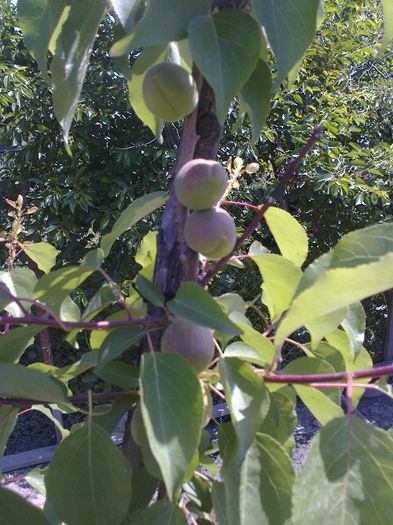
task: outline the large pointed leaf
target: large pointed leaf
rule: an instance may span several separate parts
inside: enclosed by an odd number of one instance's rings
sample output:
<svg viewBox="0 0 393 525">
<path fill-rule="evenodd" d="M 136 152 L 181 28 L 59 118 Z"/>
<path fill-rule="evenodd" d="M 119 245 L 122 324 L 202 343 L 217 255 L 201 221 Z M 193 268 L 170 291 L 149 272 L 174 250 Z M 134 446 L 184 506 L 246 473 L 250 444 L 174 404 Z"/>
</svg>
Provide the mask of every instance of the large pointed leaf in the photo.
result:
<svg viewBox="0 0 393 525">
<path fill-rule="evenodd" d="M 129 525 L 136 516 L 138 514 L 146 508 L 152 501 L 158 485 L 158 480 L 152 477 L 145 468 L 141 468 L 132 474 L 132 497 L 126 518 L 122 525 Z"/>
<path fill-rule="evenodd" d="M 308 322 L 305 326 L 309 332 L 311 337 L 311 348 L 313 349 L 317 348 L 319 344 L 323 337 L 330 333 L 338 327 L 345 317 L 347 313 L 347 308 L 343 308 L 314 319 Z"/>
<path fill-rule="evenodd" d="M 239 335 L 243 331 L 237 327 L 228 317 L 217 303 L 205 289 L 192 282 L 189 282 L 182 285 L 177 292 L 175 297 L 172 301 L 168 302 L 167 307 L 178 316 L 196 323 L 230 335 Z"/>
<path fill-rule="evenodd" d="M 135 256 L 135 260 L 138 264 L 142 266 L 142 270 L 138 273 L 148 279 L 152 280 L 153 278 L 155 261 L 156 257 L 157 247 L 157 231 L 151 231 L 144 236 L 139 247 Z"/>
<path fill-rule="evenodd" d="M 53 246 L 48 243 L 43 242 L 36 243 L 30 244 L 24 247 L 24 251 L 28 256 L 31 259 L 36 263 L 39 269 L 45 273 L 49 273 L 49 272 L 56 262 L 56 258 L 59 252 Z"/>
<path fill-rule="evenodd" d="M 90 276 L 94 269 L 81 266 L 73 266 L 69 267 L 65 267 L 54 271 L 40 278 L 37 283 L 34 290 L 35 297 L 49 306 L 58 313 L 63 302 L 69 294 L 83 282 L 86 278 Z"/>
<path fill-rule="evenodd" d="M 167 199 L 167 193 L 162 191 L 158 191 L 139 198 L 132 202 L 121 214 L 114 225 L 111 232 L 103 236 L 101 243 L 101 247 L 104 251 L 105 258 L 109 253 L 112 246 L 116 239 L 122 235 L 126 231 L 147 215 L 151 213 L 165 203 Z"/>
<path fill-rule="evenodd" d="M 49 524 L 41 510 L 29 503 L 23 498 L 14 492 L 0 487 L 0 525 L 49 525 Z"/>
<path fill-rule="evenodd" d="M 302 276 L 301 270 L 290 260 L 275 254 L 263 254 L 252 257 L 258 268 L 263 278 L 262 289 L 262 301 L 268 308 L 273 322 L 276 321 L 280 316 L 289 306 Z"/>
<path fill-rule="evenodd" d="M 224 463 L 222 471 L 225 483 L 228 525 L 284 525 L 291 516 L 291 506 L 292 488 L 295 478 L 291 461 L 284 449 L 277 441 L 267 434 L 258 434 L 255 440 L 249 449 L 243 461 L 239 466 L 236 460 L 236 454 L 231 443 L 224 453 Z"/>
<path fill-rule="evenodd" d="M 277 74 L 276 85 L 280 84 L 295 65 L 302 57 L 314 38 L 316 30 L 319 5 L 319 0 L 279 0 L 252 0 L 253 5 L 257 16 L 264 28 L 273 51 L 277 62 Z"/>
<path fill-rule="evenodd" d="M 297 266 L 301 267 L 307 257 L 308 251 L 308 240 L 306 232 L 302 225 L 289 213 L 281 208 L 271 207 L 266 211 L 264 217 L 271 232 L 284 258 L 291 260 Z"/>
<path fill-rule="evenodd" d="M 358 302 L 348 306 L 347 313 L 342 323 L 342 325 L 349 339 L 350 345 L 350 353 L 355 356 L 360 350 L 364 341 L 366 325 L 366 315 L 361 302 Z"/>
<path fill-rule="evenodd" d="M 85 525 L 89 523 L 96 525 L 120 525 L 127 512 L 131 497 L 130 468 L 124 457 L 111 440 L 107 432 L 93 422 L 89 422 L 84 427 L 73 432 L 63 440 L 52 459 L 49 470 L 46 477 L 47 497 L 59 517 L 69 525 Z"/>
<path fill-rule="evenodd" d="M 44 402 L 55 403 L 68 403 L 65 386 L 60 382 L 46 374 L 30 369 L 20 365 L 10 364 L 4 364 L 0 363 L 0 397 L 5 397 L 21 399 L 30 399 Z"/>
<path fill-rule="evenodd" d="M 238 460 L 241 461 L 255 437 L 256 433 L 261 425 L 269 409 L 269 394 L 264 384 L 249 365 L 240 360 L 234 358 L 220 359 L 220 378 L 224 386 L 227 402 L 229 406 L 232 418 L 232 422 L 238 439 Z"/>
<path fill-rule="evenodd" d="M 272 91 L 272 77 L 270 69 L 265 61 L 258 59 L 256 67 L 250 78 L 244 85 L 241 90 L 241 97 L 246 107 L 249 116 L 252 122 L 253 132 L 252 138 L 253 142 L 258 142 L 260 133 L 265 123 L 270 110 L 270 106 Z"/>
<path fill-rule="evenodd" d="M 113 8 L 121 23 L 125 31 L 128 32 L 132 31 L 139 20 L 141 14 L 143 14 L 143 10 L 142 7 L 144 3 L 139 0 L 112 0 Z"/>
<path fill-rule="evenodd" d="M 286 317 L 282 322 L 277 333 L 276 344 L 279 348 L 286 337 L 299 328 L 318 317 L 328 314 L 344 307 L 393 287 L 393 252 L 373 262 L 350 268 L 335 268 L 327 271 L 310 287 L 298 295 L 293 302 Z"/>
<path fill-rule="evenodd" d="M 43 327 L 30 326 L 26 327 L 14 328 L 5 333 L 0 336 L 0 363 L 17 363 L 24 352 L 30 345 L 34 343 L 34 336 L 41 331 Z"/>
<path fill-rule="evenodd" d="M 210 8 L 210 0 L 166 0 L 151 0 L 140 22 L 137 26 L 135 32 L 127 34 L 124 38 L 120 39 L 112 48 L 111 52 L 113 56 L 120 56 L 126 54 L 132 49 L 136 49 L 142 47 L 165 44 L 174 41 L 183 40 L 186 36 L 186 30 L 189 23 L 193 18 L 199 15 L 207 15 Z"/>
<path fill-rule="evenodd" d="M 50 82 L 47 72 L 48 56 L 48 51 L 51 38 L 54 31 L 64 9 L 66 4 L 65 0 L 18 0 L 18 18 L 24 37 L 24 43 L 37 62 L 43 76 L 48 83 Z"/>
<path fill-rule="evenodd" d="M 56 42 L 56 48 L 51 67 L 54 109 L 56 117 L 62 127 L 65 138 L 67 139 L 82 88 L 95 38 L 99 24 L 104 14 L 107 4 L 106 0 L 97 0 L 93 3 L 89 0 L 79 0 L 72 4 L 67 19 L 64 23 Z"/>
<path fill-rule="evenodd" d="M 140 383 L 141 389 L 141 405 L 144 422 L 151 450 L 159 465 L 171 500 L 175 500 L 177 491 L 181 485 L 198 448 L 203 418 L 203 409 L 200 385 L 195 374 L 185 359 L 174 353 L 144 354 L 142 358 Z"/>
<path fill-rule="evenodd" d="M 385 525 L 391 522 L 391 503 L 393 496 L 393 441 L 389 434 L 353 416 L 351 421 L 346 417 L 335 419 L 322 429 L 319 435 L 314 441 L 294 488 L 294 509 L 293 524 L 298 525 L 309 523 L 331 523 L 369 525 Z"/>
<path fill-rule="evenodd" d="M 217 113 L 220 122 L 224 123 L 232 99 L 236 96 L 255 70 L 261 47 L 261 33 L 257 23 L 252 17 L 237 9 L 226 9 L 211 16 L 201 16 L 193 19 L 188 28 L 188 34 L 191 52 L 198 67 L 215 92 Z"/>
</svg>

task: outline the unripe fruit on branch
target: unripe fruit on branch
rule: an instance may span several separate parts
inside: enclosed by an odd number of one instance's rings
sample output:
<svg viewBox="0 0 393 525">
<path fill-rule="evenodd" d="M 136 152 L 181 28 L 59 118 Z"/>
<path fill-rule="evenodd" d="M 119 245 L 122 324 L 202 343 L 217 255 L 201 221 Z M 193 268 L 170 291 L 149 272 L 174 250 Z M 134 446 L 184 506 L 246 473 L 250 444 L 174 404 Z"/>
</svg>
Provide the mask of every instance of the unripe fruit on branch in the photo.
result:
<svg viewBox="0 0 393 525">
<path fill-rule="evenodd" d="M 178 173 L 175 180 L 175 189 L 178 200 L 185 206 L 194 210 L 205 210 L 218 203 L 225 193 L 228 187 L 228 179 L 225 168 L 216 161 L 203 159 L 193 159 L 185 164 Z"/>
<path fill-rule="evenodd" d="M 184 233 L 187 244 L 195 251 L 200 253 L 206 257 L 212 259 L 218 259 L 227 256 L 234 248 L 237 236 L 235 223 L 232 217 L 224 210 L 216 207 L 201 211 L 194 211 L 187 219 L 185 223 Z"/>
<path fill-rule="evenodd" d="M 193 77 L 183 68 L 176 64 L 168 62 L 164 62 L 151 67 L 146 74 L 143 83 L 143 95 L 145 103 L 148 108 L 154 115 L 163 120 L 168 121 L 176 121 L 191 113 L 195 108 L 198 102 L 198 91 Z"/>
<path fill-rule="evenodd" d="M 145 439 L 145 431 L 140 404 L 139 402 L 134 411 L 131 420 L 131 434 L 134 440 L 138 445 L 142 445 L 142 444 Z"/>
<path fill-rule="evenodd" d="M 214 341 L 211 330 L 207 328 L 183 319 L 175 319 L 167 328 L 164 333 L 161 340 L 161 352 L 173 352 L 182 355 L 189 363 L 196 373 L 199 373 L 206 369 L 213 358 L 214 354 Z"/>
</svg>

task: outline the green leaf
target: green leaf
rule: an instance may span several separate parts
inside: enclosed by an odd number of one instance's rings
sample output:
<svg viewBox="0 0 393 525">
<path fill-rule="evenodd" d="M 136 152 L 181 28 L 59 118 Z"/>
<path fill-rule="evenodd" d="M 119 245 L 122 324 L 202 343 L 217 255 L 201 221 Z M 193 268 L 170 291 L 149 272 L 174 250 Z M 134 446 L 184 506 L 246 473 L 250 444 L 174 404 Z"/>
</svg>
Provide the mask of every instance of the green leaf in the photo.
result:
<svg viewBox="0 0 393 525">
<path fill-rule="evenodd" d="M 230 316 L 230 318 L 242 331 L 241 337 L 244 342 L 254 348 L 256 353 L 259 357 L 259 363 L 255 364 L 262 364 L 262 366 L 269 366 L 274 356 L 275 352 L 273 343 L 264 335 L 253 328 L 246 317 L 237 312 L 233 312 Z"/>
<path fill-rule="evenodd" d="M 366 325 L 366 314 L 360 301 L 349 306 L 347 310 L 347 314 L 343 320 L 342 325 L 348 337 L 350 344 L 350 352 L 354 357 L 360 350 L 364 341 Z"/>
<path fill-rule="evenodd" d="M 66 384 L 72 379 L 78 375 L 92 368 L 97 365 L 97 352 L 92 351 L 84 353 L 81 357 L 80 360 L 75 362 L 70 365 L 54 370 L 53 375 L 58 379 Z"/>
<path fill-rule="evenodd" d="M 347 417 L 341 417 L 330 422 L 314 440 L 302 470 L 294 486 L 294 508 L 293 521 L 294 525 L 302 525 L 306 523 L 333 523 L 369 525 L 370 523 L 384 525 L 391 522 L 391 503 L 393 495 L 393 441 L 389 434 L 353 416 L 351 420 Z"/>
<path fill-rule="evenodd" d="M 74 290 L 88 277 L 93 273 L 94 269 L 81 266 L 72 266 L 70 267 L 66 267 L 50 272 L 39 279 L 34 289 L 34 293 L 35 297 L 52 308 L 55 312 L 59 313 L 61 305 L 68 295 Z"/>
<path fill-rule="evenodd" d="M 99 377 L 110 384 L 129 389 L 138 388 L 138 384 L 139 373 L 138 368 L 133 365 L 119 361 L 110 361 L 93 372 Z"/>
<path fill-rule="evenodd" d="M 51 83 L 47 73 L 48 55 L 48 51 L 51 38 L 67 2 L 63 0 L 18 0 L 18 17 L 20 26 L 24 36 L 24 43 L 36 61 L 46 82 Z"/>
<path fill-rule="evenodd" d="M 102 405 L 101 407 L 95 407 L 94 413 L 93 417 L 96 424 L 100 426 L 110 435 L 114 433 L 121 419 L 131 408 L 135 401 L 135 400 L 130 397 L 129 399 L 125 399 L 118 401 L 114 403 L 110 406 L 106 405 Z"/>
<path fill-rule="evenodd" d="M 125 525 L 187 525 L 187 520 L 184 514 L 179 507 L 168 501 L 158 501 L 139 514 L 133 519 Z"/>
<path fill-rule="evenodd" d="M 228 525 L 229 523 L 227 519 L 226 513 L 227 505 L 226 498 L 225 487 L 224 483 L 217 481 L 213 481 L 212 493 L 213 505 L 214 511 L 218 521 L 218 525 Z"/>
<path fill-rule="evenodd" d="M 150 303 L 158 307 L 164 307 L 165 303 L 165 299 L 163 293 L 150 281 L 141 275 L 139 274 L 136 279 L 134 285 L 139 294 Z"/>
<path fill-rule="evenodd" d="M 16 297 L 25 298 L 33 298 L 33 290 L 37 279 L 34 273 L 30 269 L 19 267 L 9 272 L 0 272 L 0 283 L 3 283 L 11 294 Z M 5 306 L 5 310 L 10 313 L 14 317 L 20 317 L 24 315 L 23 311 L 17 303 L 13 302 Z M 30 311 L 31 307 L 31 303 L 23 302 L 22 300 L 22 304 L 27 311 Z"/>
<path fill-rule="evenodd" d="M 195 374 L 185 359 L 175 353 L 157 354 L 143 354 L 141 364 L 141 374 L 140 378 L 142 415 L 151 450 L 160 467 L 170 499 L 174 501 L 177 493 L 192 462 L 199 445 L 203 416 L 203 409 L 200 385 Z"/>
<path fill-rule="evenodd" d="M 258 141 L 261 129 L 265 126 L 266 120 L 270 111 L 270 106 L 272 91 L 272 75 L 269 67 L 264 60 L 258 59 L 256 67 L 250 78 L 244 85 L 241 90 L 241 98 L 245 105 L 248 114 L 251 120 L 253 129 L 252 140 L 254 143 Z"/>
<path fill-rule="evenodd" d="M 135 61 L 132 68 L 131 72 L 128 77 L 128 89 L 130 102 L 136 114 L 144 124 L 148 126 L 159 142 L 162 142 L 162 131 L 164 123 L 152 113 L 146 106 L 143 94 L 143 82 L 147 69 L 156 64 L 165 61 L 166 58 L 167 46 L 153 46 L 145 48 Z"/>
<path fill-rule="evenodd" d="M 135 260 L 138 264 L 142 266 L 142 270 L 140 270 L 139 274 L 144 276 L 147 279 L 152 280 L 153 278 L 155 261 L 156 257 L 157 247 L 157 231 L 151 231 L 143 237 L 143 238 L 135 256 Z"/>
<path fill-rule="evenodd" d="M 256 525 L 267 524 L 284 525 L 291 516 L 291 506 L 292 488 L 295 478 L 291 461 L 284 449 L 277 441 L 267 434 L 258 434 L 255 440 L 249 449 L 243 461 L 239 466 L 236 460 L 236 453 L 231 444 L 224 453 L 224 462 L 222 471 L 224 479 L 226 492 L 226 513 L 228 525 Z"/>
<path fill-rule="evenodd" d="M 308 240 L 306 232 L 302 225 L 289 213 L 281 208 L 271 207 L 266 212 L 264 217 L 271 232 L 278 246 L 283 257 L 292 261 L 296 266 L 301 267 L 308 255 Z"/>
<path fill-rule="evenodd" d="M 7 443 L 8 439 L 12 432 L 14 428 L 17 419 L 18 411 L 18 407 L 8 406 L 1 406 L 0 409 L 0 479 L 1 477 L 1 460 L 3 456 Z M 1 517 L 0 520 L 1 523 Z"/>
<path fill-rule="evenodd" d="M 158 191 L 139 198 L 132 202 L 121 214 L 114 225 L 111 232 L 103 236 L 101 243 L 101 247 L 104 252 L 105 258 L 109 253 L 115 240 L 139 221 L 147 215 L 151 213 L 164 204 L 167 200 L 167 193 L 162 191 Z"/>
<path fill-rule="evenodd" d="M 302 58 L 305 52 L 313 40 L 316 32 L 318 12 L 319 8 L 319 0 L 297 0 L 294 2 L 291 0 L 281 0 L 278 2 L 274 0 L 252 0 L 253 5 L 258 19 L 263 26 L 277 62 L 277 72 L 276 85 L 280 84 L 298 61 Z"/>
<path fill-rule="evenodd" d="M 317 348 L 320 342 L 324 336 L 330 333 L 338 327 L 345 317 L 347 313 L 347 308 L 343 308 L 317 318 L 309 322 L 305 326 L 309 332 L 311 337 L 311 347 L 313 350 Z"/>
<path fill-rule="evenodd" d="M 200 325 L 205 326 L 224 333 L 234 335 L 240 335 L 242 332 L 228 317 L 217 303 L 205 289 L 195 283 L 189 282 L 182 285 L 177 292 L 175 298 L 166 305 L 175 315 Z"/>
<path fill-rule="evenodd" d="M 85 525 L 90 522 L 99 525 L 120 525 L 127 512 L 131 497 L 130 468 L 125 458 L 113 443 L 106 431 L 94 423 L 90 422 L 83 427 L 71 433 L 60 445 L 51 461 L 50 467 L 46 476 L 47 496 L 60 519 L 70 525 Z"/>
<path fill-rule="evenodd" d="M 48 273 L 55 264 L 57 256 L 59 252 L 51 245 L 45 242 L 37 242 L 24 247 L 24 251 L 28 256 L 31 259 L 37 264 L 38 268 L 44 272 L 44 273 Z"/>
<path fill-rule="evenodd" d="M 318 389 L 307 385 L 295 384 L 294 386 L 299 396 L 310 411 L 319 422 L 323 425 L 327 424 L 331 420 L 337 417 L 341 417 L 343 413 L 339 403 L 341 393 L 339 389 Z M 336 372 L 333 368 L 327 361 L 317 358 L 302 357 L 290 362 L 283 370 L 283 373 L 296 375 L 299 374 L 305 375 L 316 374 L 326 374 Z"/>
<path fill-rule="evenodd" d="M 53 87 L 53 97 L 54 111 L 57 119 L 62 127 L 64 136 L 67 142 L 68 135 L 82 88 L 95 38 L 99 24 L 105 12 L 107 4 L 105 0 L 98 0 L 93 3 L 88 0 L 79 0 L 71 5 L 68 16 L 62 27 L 56 42 L 56 48 L 51 66 L 51 75 Z"/>
<path fill-rule="evenodd" d="M 246 303 L 240 295 L 236 293 L 226 293 L 219 296 L 220 297 L 215 297 L 216 302 L 220 304 L 228 314 L 236 311 L 241 313 L 241 314 L 245 315 L 247 307 Z"/>
<path fill-rule="evenodd" d="M 23 498 L 14 492 L 0 487 L 0 506 L 1 510 L 0 521 L 0 525 L 49 525 L 42 511 L 28 502 Z"/>
<path fill-rule="evenodd" d="M 225 121 L 230 103 L 254 72 L 261 49 L 261 33 L 257 23 L 252 17 L 237 9 L 226 9 L 210 16 L 200 16 L 193 19 L 188 27 L 188 35 L 191 52 L 196 63 L 201 72 L 213 89 L 216 97 L 216 106 L 218 118 L 221 123 Z"/>
<path fill-rule="evenodd" d="M 152 501 L 157 488 L 158 480 L 152 477 L 144 467 L 132 474 L 132 496 L 131 501 L 127 515 L 122 525 L 127 525 L 132 523 L 132 519 L 136 517 L 136 515 L 145 509 Z"/>
<path fill-rule="evenodd" d="M 290 260 L 275 254 L 264 254 L 251 257 L 258 267 L 263 278 L 262 289 L 262 301 L 268 308 L 273 322 L 279 319 L 282 313 L 287 310 L 296 291 L 298 285 L 302 276 L 301 270 Z"/>
<path fill-rule="evenodd" d="M 383 0 L 383 7 L 384 27 L 384 31 L 382 44 L 383 48 L 384 48 L 392 42 L 393 38 L 393 0 Z"/>
<path fill-rule="evenodd" d="M 190 21 L 196 16 L 208 14 L 210 7 L 210 0 L 199 0 L 196 2 L 193 0 L 151 0 L 141 20 L 137 26 L 135 32 L 127 34 L 126 36 L 115 43 L 111 50 L 112 56 L 119 56 L 127 54 L 133 49 L 155 45 L 166 44 L 170 42 L 184 39 L 187 36 L 186 29 Z"/>
<path fill-rule="evenodd" d="M 225 350 L 224 354 L 226 358 L 237 358 L 243 361 L 249 362 L 263 367 L 267 364 L 267 360 L 262 348 L 258 347 L 256 348 L 240 341 L 236 341 L 228 345 Z"/>
<path fill-rule="evenodd" d="M 132 326 L 125 328 L 121 328 L 111 331 L 104 340 L 98 351 L 98 364 L 100 369 L 110 361 L 118 357 L 128 348 L 141 340 L 144 334 L 143 328 L 136 326 Z"/>
<path fill-rule="evenodd" d="M 238 449 L 238 461 L 240 462 L 246 453 L 253 440 L 267 413 L 269 408 L 269 394 L 263 382 L 249 365 L 237 359 L 220 359 L 220 378 L 224 388 L 228 405 L 230 409 L 233 424 L 239 444 Z"/>
<path fill-rule="evenodd" d="M 80 321 L 81 317 L 79 308 L 75 302 L 68 296 L 64 300 L 61 305 L 59 315 L 61 320 L 68 322 L 76 322 Z"/>
<path fill-rule="evenodd" d="M 145 3 L 140 0 L 112 0 L 113 8 L 121 23 L 123 27 L 126 32 L 131 32 L 134 28 L 138 22 L 140 18 L 143 13 L 143 4 Z"/>
<path fill-rule="evenodd" d="M 69 435 L 70 431 L 64 428 L 60 422 L 55 416 L 50 409 L 42 405 L 35 404 L 32 408 L 40 412 L 45 415 L 48 419 L 50 419 L 60 432 L 63 439 L 67 437 Z"/>
<path fill-rule="evenodd" d="M 6 364 L 0 363 L 0 396 L 5 397 L 21 399 L 29 399 L 51 403 L 63 403 L 68 404 L 66 390 L 63 384 L 52 377 L 34 370 L 25 368 L 24 366 L 13 364 Z"/>
<path fill-rule="evenodd" d="M 294 300 L 285 318 L 278 329 L 276 339 L 276 346 L 281 347 L 283 340 L 297 329 L 318 317 L 328 314 L 344 307 L 393 287 L 393 252 L 381 258 L 377 261 L 348 268 L 335 268 L 327 271 L 311 286 L 297 296 Z"/>
<path fill-rule="evenodd" d="M 34 343 L 34 336 L 41 331 L 43 327 L 30 326 L 28 327 L 14 328 L 5 333 L 0 336 L 0 363 L 17 363 L 27 348 Z"/>
</svg>

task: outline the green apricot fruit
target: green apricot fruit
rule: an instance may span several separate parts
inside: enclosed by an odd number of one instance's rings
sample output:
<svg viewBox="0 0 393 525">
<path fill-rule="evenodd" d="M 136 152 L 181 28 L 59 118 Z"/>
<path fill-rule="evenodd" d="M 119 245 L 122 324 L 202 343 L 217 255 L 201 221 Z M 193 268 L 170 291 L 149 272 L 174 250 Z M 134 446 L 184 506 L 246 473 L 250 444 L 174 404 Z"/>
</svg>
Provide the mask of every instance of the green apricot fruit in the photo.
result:
<svg viewBox="0 0 393 525">
<path fill-rule="evenodd" d="M 232 217 L 226 211 L 216 207 L 212 207 L 207 210 L 195 211 L 188 217 L 185 223 L 184 233 L 187 244 L 195 251 L 200 253 L 210 259 L 218 259 L 226 256 L 232 251 L 235 245 L 237 236 L 235 223 Z"/>
<path fill-rule="evenodd" d="M 213 358 L 214 354 L 214 341 L 212 333 L 210 329 L 195 324 L 189 321 L 181 319 L 175 319 L 166 329 L 161 339 L 161 352 L 174 352 L 183 356 L 189 363 L 196 373 L 199 373 L 206 369 Z"/>
<path fill-rule="evenodd" d="M 178 173 L 175 180 L 175 189 L 178 200 L 185 206 L 194 210 L 205 210 L 215 205 L 224 195 L 228 187 L 228 179 L 225 168 L 219 163 L 215 161 L 203 159 L 193 159 L 185 164 Z"/>
<path fill-rule="evenodd" d="M 163 62 L 151 67 L 146 74 L 143 83 L 143 95 L 145 103 L 148 108 L 154 115 L 163 120 L 168 121 L 176 121 L 191 113 L 195 108 L 198 102 L 198 91 L 193 77 L 183 68 L 176 64 L 168 62 Z"/>
<path fill-rule="evenodd" d="M 139 402 L 133 413 L 131 420 L 131 434 L 134 440 L 138 445 L 142 445 L 142 444 L 146 439 L 144 424 L 141 409 Z"/>
</svg>

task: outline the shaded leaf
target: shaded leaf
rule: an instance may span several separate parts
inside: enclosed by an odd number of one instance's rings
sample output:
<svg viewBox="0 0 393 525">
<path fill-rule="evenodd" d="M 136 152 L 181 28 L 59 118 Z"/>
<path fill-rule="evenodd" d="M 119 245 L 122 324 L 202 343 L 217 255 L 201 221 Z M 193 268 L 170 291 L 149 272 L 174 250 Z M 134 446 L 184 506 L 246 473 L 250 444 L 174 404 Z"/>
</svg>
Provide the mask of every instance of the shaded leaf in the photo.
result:
<svg viewBox="0 0 393 525">
<path fill-rule="evenodd" d="M 53 87 L 53 101 L 55 115 L 61 126 L 66 140 L 70 129 L 81 91 L 99 24 L 104 14 L 106 6 L 106 0 L 98 0 L 93 3 L 88 0 L 80 0 L 71 4 L 68 16 L 62 27 L 56 42 L 56 47 L 51 66 L 51 75 Z"/>
<path fill-rule="evenodd" d="M 118 386 L 122 388 L 137 388 L 138 386 L 139 371 L 137 367 L 131 364 L 119 361 L 110 361 L 93 372 L 99 377 L 110 384 Z"/>
<path fill-rule="evenodd" d="M 44 327 L 31 326 L 27 326 L 29 327 L 14 328 L 5 333 L 0 336 L 0 363 L 17 363 L 27 348 L 34 343 L 34 336 L 41 331 Z"/>
<path fill-rule="evenodd" d="M 0 396 L 21 399 L 30 399 L 44 402 L 55 403 L 68 403 L 66 392 L 64 385 L 52 377 L 46 374 L 14 364 L 6 364 L 0 363 Z"/>
<path fill-rule="evenodd" d="M 293 67 L 302 57 L 314 38 L 316 30 L 319 5 L 319 0 L 298 0 L 294 2 L 291 0 L 281 0 L 278 2 L 274 0 L 252 0 L 253 5 L 258 19 L 263 26 L 277 62 L 277 71 L 276 86 L 282 82 Z"/>
<path fill-rule="evenodd" d="M 256 68 L 249 79 L 244 85 L 241 90 L 241 97 L 245 105 L 248 114 L 251 120 L 253 129 L 252 142 L 258 142 L 261 129 L 263 128 L 270 111 L 270 106 L 272 91 L 272 77 L 270 69 L 265 61 L 259 59 L 256 64 Z"/>
<path fill-rule="evenodd" d="M 178 290 L 174 299 L 167 304 L 167 307 L 178 316 L 185 319 L 193 322 L 219 331 L 227 334 L 238 335 L 243 331 L 237 327 L 228 317 L 217 303 L 205 289 L 195 283 L 189 282 L 182 285 Z"/>
<path fill-rule="evenodd" d="M 393 441 L 389 434 L 352 416 L 352 422 L 346 417 L 341 417 L 330 422 L 314 440 L 302 470 L 294 486 L 294 510 L 293 521 L 295 525 L 307 523 L 335 523 L 367 525 L 371 523 L 382 525 L 389 523 L 391 519 L 390 507 L 393 494 Z"/>
<path fill-rule="evenodd" d="M 28 256 L 31 259 L 37 264 L 38 268 L 44 272 L 44 273 L 48 273 L 55 264 L 57 256 L 59 252 L 53 246 L 48 243 L 44 242 L 37 242 L 24 247 L 24 251 Z"/>
<path fill-rule="evenodd" d="M 0 409 L 0 478 L 1 476 L 1 460 L 3 456 L 7 443 L 8 439 L 12 432 L 14 428 L 17 419 L 18 411 L 18 407 L 8 406 L 1 406 Z"/>
<path fill-rule="evenodd" d="M 140 383 L 141 389 L 141 404 L 143 419 L 151 450 L 159 465 L 165 482 L 169 497 L 174 500 L 198 448 L 203 420 L 203 409 L 200 385 L 195 374 L 186 360 L 179 355 L 172 353 L 145 354 L 142 355 Z"/>
<path fill-rule="evenodd" d="M 131 497 L 130 468 L 124 457 L 111 440 L 108 434 L 99 426 L 89 421 L 87 425 L 71 433 L 59 446 L 52 460 L 46 477 L 47 495 L 59 518 L 70 525 L 85 525 L 90 522 L 99 525 L 120 525 L 127 512 Z"/>
<path fill-rule="evenodd" d="M 215 91 L 217 115 L 221 124 L 225 121 L 230 104 L 232 100 L 251 76 L 256 66 L 261 47 L 261 34 L 257 23 L 252 17 L 237 9 L 226 9 L 213 15 L 194 17 L 188 27 L 188 35 L 190 48 L 194 59 L 202 74 Z"/>
<path fill-rule="evenodd" d="M 107 335 L 101 345 L 98 351 L 98 364 L 100 368 L 111 360 L 119 356 L 128 348 L 141 340 L 144 334 L 143 328 L 136 326 L 129 326 L 131 327 L 115 329 Z"/>
<path fill-rule="evenodd" d="M 14 492 L 0 487 L 0 506 L 1 510 L 0 521 L 0 525 L 49 525 L 42 511 L 31 504 L 25 501 L 26 500 Z"/>
<path fill-rule="evenodd" d="M 139 514 L 129 522 L 129 525 L 187 525 L 187 520 L 183 512 L 174 504 L 167 501 L 158 501 Z"/>
<path fill-rule="evenodd" d="M 238 461 L 241 461 L 255 437 L 256 433 L 260 427 L 269 409 L 269 394 L 263 382 L 249 365 L 237 359 L 220 359 L 220 378 L 224 388 L 228 405 L 232 416 L 232 423 L 236 433 L 239 445 L 238 448 Z"/>
<path fill-rule="evenodd" d="M 158 307 L 164 307 L 165 299 L 163 293 L 150 281 L 141 275 L 139 274 L 136 279 L 134 285 L 139 294 L 150 303 Z"/>
<path fill-rule="evenodd" d="M 133 519 L 151 503 L 157 488 L 158 480 L 154 478 L 147 472 L 145 468 L 141 468 L 132 475 L 132 496 L 131 501 L 127 515 L 122 525 L 127 525 L 131 523 Z"/>
<path fill-rule="evenodd" d="M 47 73 L 48 53 L 51 38 L 54 31 L 64 9 L 66 4 L 65 0 L 18 0 L 18 17 L 21 29 L 24 36 L 24 43 L 36 61 L 45 80 L 49 83 L 50 81 Z"/>
</svg>

